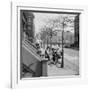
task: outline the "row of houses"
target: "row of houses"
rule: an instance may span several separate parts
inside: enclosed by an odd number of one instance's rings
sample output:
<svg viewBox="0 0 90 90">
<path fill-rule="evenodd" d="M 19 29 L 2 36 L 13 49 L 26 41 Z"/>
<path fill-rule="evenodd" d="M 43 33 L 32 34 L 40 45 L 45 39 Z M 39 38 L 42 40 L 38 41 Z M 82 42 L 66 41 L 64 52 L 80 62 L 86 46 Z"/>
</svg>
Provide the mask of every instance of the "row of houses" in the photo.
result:
<svg viewBox="0 0 90 90">
<path fill-rule="evenodd" d="M 53 45 L 58 44 L 58 45 L 62 44 L 62 31 L 57 32 L 57 35 L 54 36 L 53 35 L 51 39 L 49 36 L 44 40 L 44 44 L 55 44 Z M 63 39 L 63 43 L 66 44 L 74 44 L 74 33 L 70 32 L 71 31 L 66 31 L 65 33 L 64 31 Z"/>
</svg>

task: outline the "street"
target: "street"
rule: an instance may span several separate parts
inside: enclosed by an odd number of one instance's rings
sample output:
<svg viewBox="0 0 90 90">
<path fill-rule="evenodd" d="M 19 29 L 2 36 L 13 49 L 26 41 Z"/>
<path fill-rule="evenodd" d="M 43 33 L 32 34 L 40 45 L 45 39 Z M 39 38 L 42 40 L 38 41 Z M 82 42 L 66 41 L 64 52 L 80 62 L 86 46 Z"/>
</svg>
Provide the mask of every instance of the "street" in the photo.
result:
<svg viewBox="0 0 90 90">
<path fill-rule="evenodd" d="M 64 48 L 64 68 L 58 68 L 54 65 L 47 65 L 48 76 L 60 76 L 73 75 L 79 75 L 79 51 L 67 48 Z"/>
</svg>

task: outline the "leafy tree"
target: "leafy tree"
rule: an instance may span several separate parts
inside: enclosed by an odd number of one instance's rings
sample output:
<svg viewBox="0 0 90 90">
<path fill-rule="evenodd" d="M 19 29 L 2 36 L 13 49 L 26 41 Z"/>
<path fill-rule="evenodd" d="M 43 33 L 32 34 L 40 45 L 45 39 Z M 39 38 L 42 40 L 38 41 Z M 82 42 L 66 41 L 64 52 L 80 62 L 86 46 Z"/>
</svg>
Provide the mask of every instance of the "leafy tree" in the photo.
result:
<svg viewBox="0 0 90 90">
<path fill-rule="evenodd" d="M 61 30 L 62 31 L 62 35 L 64 35 L 65 28 L 67 28 L 67 27 L 74 27 L 73 22 L 74 22 L 74 19 L 73 18 L 71 18 L 71 16 L 60 16 L 54 19 L 50 19 L 46 22 L 46 25 L 45 25 L 41 28 L 41 33 L 40 32 L 41 40 L 46 41 L 48 42 L 48 40 L 51 42 L 52 41 L 52 38 L 53 36 L 57 35 L 58 31 L 60 31 Z M 58 28 L 58 30 L 55 29 L 55 28 Z M 64 39 L 64 37 L 62 37 Z M 48 39 L 48 40 L 47 40 Z M 50 39 L 50 40 L 49 39 Z"/>
</svg>

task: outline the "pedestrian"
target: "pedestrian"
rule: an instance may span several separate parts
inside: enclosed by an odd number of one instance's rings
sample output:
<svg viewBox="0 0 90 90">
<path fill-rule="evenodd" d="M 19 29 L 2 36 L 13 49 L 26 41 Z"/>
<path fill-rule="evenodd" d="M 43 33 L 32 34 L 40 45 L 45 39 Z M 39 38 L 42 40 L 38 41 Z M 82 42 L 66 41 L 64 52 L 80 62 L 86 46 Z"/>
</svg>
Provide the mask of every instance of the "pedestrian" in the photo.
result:
<svg viewBox="0 0 90 90">
<path fill-rule="evenodd" d="M 50 60 L 49 53 L 49 48 L 48 45 L 45 51 L 45 58 L 49 58 L 47 59 Z"/>
</svg>

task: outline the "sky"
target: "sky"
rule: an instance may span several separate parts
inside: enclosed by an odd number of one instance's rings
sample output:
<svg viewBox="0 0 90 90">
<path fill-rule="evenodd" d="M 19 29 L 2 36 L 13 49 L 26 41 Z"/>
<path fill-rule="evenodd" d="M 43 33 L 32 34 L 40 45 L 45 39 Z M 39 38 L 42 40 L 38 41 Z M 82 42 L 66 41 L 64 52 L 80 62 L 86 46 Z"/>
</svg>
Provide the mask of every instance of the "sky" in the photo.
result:
<svg viewBox="0 0 90 90">
<path fill-rule="evenodd" d="M 72 15 L 68 14 L 70 15 L 66 14 L 57 14 L 53 13 L 55 14 L 45 13 L 34 13 L 34 18 L 35 16 L 34 20 L 35 30 L 35 34 L 40 32 L 40 28 L 42 28 L 46 23 L 49 19 L 54 19 L 60 16 L 70 16 L 72 20 L 72 17 L 74 20 L 75 15 Z M 68 27 L 64 30 L 69 31 L 72 31 L 70 32 L 74 33 L 74 26 L 73 28 L 69 27 Z M 72 29 L 73 30 L 71 30 L 71 29 Z"/>
</svg>

